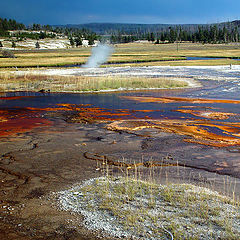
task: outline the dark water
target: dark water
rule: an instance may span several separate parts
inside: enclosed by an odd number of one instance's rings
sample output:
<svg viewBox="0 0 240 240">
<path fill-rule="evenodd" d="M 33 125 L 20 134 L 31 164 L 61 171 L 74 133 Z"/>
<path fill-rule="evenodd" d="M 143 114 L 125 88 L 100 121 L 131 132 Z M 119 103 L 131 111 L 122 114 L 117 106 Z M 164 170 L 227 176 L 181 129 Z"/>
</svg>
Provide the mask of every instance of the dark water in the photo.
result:
<svg viewBox="0 0 240 240">
<path fill-rule="evenodd" d="M 186 57 L 187 62 L 188 61 L 193 60 L 212 60 L 227 59 L 226 57 Z M 84 64 L 70 64 L 68 65 L 56 66 L 56 68 L 60 68 L 64 67 L 69 68 L 76 67 L 80 67 Z M 109 65 L 114 65 L 118 64 L 119 65 L 129 63 L 136 63 L 134 62 L 117 62 L 115 63 L 106 63 Z M 228 58 L 231 59 L 239 61 L 240 59 L 240 58 Z M 176 60 L 172 60 L 175 61 L 182 61 L 182 59 L 174 59 Z M 163 60 L 166 61 L 170 61 L 168 60 Z"/>
<path fill-rule="evenodd" d="M 202 103 L 180 102 L 169 103 L 153 102 L 139 102 L 123 98 L 121 98 L 127 96 L 150 97 L 182 97 L 220 99 L 236 99 L 240 100 L 240 91 L 236 89 L 232 92 L 224 91 L 227 89 L 232 89 L 237 86 L 233 83 L 228 82 L 214 83 L 213 85 L 208 81 L 202 81 L 203 87 L 198 89 L 176 90 L 139 91 L 114 93 L 86 94 L 55 93 L 47 93 L 21 92 L 7 93 L 3 95 L 6 97 L 21 96 L 25 96 L 27 97 L 14 100 L 8 100 L 0 99 L 0 109 L 28 108 L 26 107 L 39 108 L 56 107 L 60 104 L 71 104 L 75 105 L 82 104 L 89 104 L 93 107 L 103 108 L 114 111 L 119 109 L 136 110 L 152 110 L 152 112 L 134 112 L 134 115 L 138 118 L 142 118 L 146 116 L 156 119 L 166 117 L 170 119 L 181 118 L 183 117 L 189 119 L 193 117 L 191 114 L 183 113 L 174 111 L 184 106 L 193 106 L 198 110 L 205 110 L 209 108 L 214 108 L 210 111 L 232 112 L 231 113 L 240 114 L 240 104 L 224 103 Z M 238 117 L 235 116 L 230 118 L 226 121 L 238 121 Z M 194 116 L 195 119 L 200 119 L 202 117 Z"/>
<path fill-rule="evenodd" d="M 215 60 L 222 59 L 226 59 L 226 57 L 186 57 L 186 60 Z M 239 58 L 232 58 L 230 59 L 236 60 L 240 60 Z"/>
<path fill-rule="evenodd" d="M 22 108 L 38 108 L 57 107 L 61 104 L 70 104 L 74 105 L 83 104 L 88 104 L 92 107 L 96 108 L 105 109 L 109 112 L 114 112 L 120 110 L 127 110 L 131 112 L 131 117 L 137 118 L 168 119 L 204 119 L 204 116 L 197 116 L 190 113 L 179 112 L 178 110 L 184 108 L 202 112 L 207 111 L 215 112 L 232 113 L 237 114 L 222 120 L 215 119 L 215 122 L 219 121 L 232 122 L 240 122 L 240 104 L 223 102 L 219 103 L 214 102 L 210 103 L 196 103 L 180 101 L 175 101 L 171 103 L 155 102 L 141 102 L 130 99 L 123 98 L 121 97 L 132 96 L 153 98 L 164 97 L 176 97 L 212 99 L 225 99 L 240 100 L 240 69 L 235 65 L 234 71 L 228 67 L 213 68 L 189 67 L 154 67 L 132 68 L 122 68 L 94 69 L 90 70 L 96 75 L 101 74 L 138 74 L 148 76 L 175 76 L 197 78 L 202 83 L 202 87 L 198 88 L 174 90 L 157 90 L 143 91 L 121 92 L 114 92 L 94 94 L 48 93 L 19 92 L 7 93 L 0 96 L 0 109 L 11 110 Z M 14 96 L 26 96 L 26 98 L 15 99 L 9 100 L 3 98 Z M 208 78 L 221 79 L 218 81 L 209 81 Z M 151 112 L 145 112 L 140 110 L 151 110 Z"/>
</svg>

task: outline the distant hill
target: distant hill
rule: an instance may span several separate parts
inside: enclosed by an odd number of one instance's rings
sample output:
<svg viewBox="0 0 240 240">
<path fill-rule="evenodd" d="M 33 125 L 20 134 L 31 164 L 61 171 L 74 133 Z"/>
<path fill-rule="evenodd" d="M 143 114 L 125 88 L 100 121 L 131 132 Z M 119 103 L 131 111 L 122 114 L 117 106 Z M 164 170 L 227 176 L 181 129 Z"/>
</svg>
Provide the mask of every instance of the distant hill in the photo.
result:
<svg viewBox="0 0 240 240">
<path fill-rule="evenodd" d="M 240 27 L 240 20 L 235 20 L 231 22 L 225 22 L 220 24 L 227 25 L 229 24 L 237 27 Z"/>
<path fill-rule="evenodd" d="M 80 24 L 76 24 L 58 25 L 58 27 L 78 29 L 87 29 L 101 35 L 108 35 L 115 34 L 119 32 L 123 34 L 142 34 L 152 32 L 161 32 L 172 27 L 173 29 L 177 26 L 181 27 L 184 30 L 192 32 L 196 31 L 198 28 L 198 26 L 206 26 L 217 25 L 218 27 L 231 26 L 231 27 L 235 26 L 240 27 L 240 20 L 234 20 L 236 21 L 208 24 L 155 24 L 136 24 L 114 23 L 98 23 Z"/>
<path fill-rule="evenodd" d="M 87 24 L 76 24 L 58 25 L 57 27 L 69 28 L 69 29 L 73 28 L 74 29 L 87 29 L 101 35 L 106 35 L 115 34 L 118 32 L 129 34 L 137 34 L 141 33 L 142 34 L 152 32 L 160 32 L 164 31 L 169 28 L 172 27 L 181 26 L 183 30 L 194 31 L 198 28 L 199 24 L 185 24 L 181 25 L 173 24 L 135 24 L 115 23 L 91 23 Z M 201 24 L 202 27 L 205 24 Z"/>
</svg>

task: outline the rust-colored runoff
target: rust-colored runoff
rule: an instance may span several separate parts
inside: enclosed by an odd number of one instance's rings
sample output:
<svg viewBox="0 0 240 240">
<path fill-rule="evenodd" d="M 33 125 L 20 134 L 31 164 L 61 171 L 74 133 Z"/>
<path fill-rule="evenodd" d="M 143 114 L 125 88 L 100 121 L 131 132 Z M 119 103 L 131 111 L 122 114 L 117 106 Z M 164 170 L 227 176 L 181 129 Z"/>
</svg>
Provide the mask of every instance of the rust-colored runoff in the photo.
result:
<svg viewBox="0 0 240 240">
<path fill-rule="evenodd" d="M 24 110 L 14 111 L 4 110 L 0 110 L 0 137 L 3 136 L 10 136 L 30 131 L 34 128 L 42 126 L 46 126 L 51 124 L 52 122 L 48 120 L 41 117 L 39 113 L 35 112 L 31 112 Z"/>
<path fill-rule="evenodd" d="M 123 96 L 120 98 L 131 100 L 135 100 L 135 101 L 147 103 L 148 102 L 155 103 L 175 103 L 180 102 L 199 103 L 225 103 L 236 104 L 240 104 L 240 100 L 231 100 L 225 99 L 227 100 L 217 99 L 213 99 L 195 98 L 175 97 L 147 97 L 129 96 Z"/>
<path fill-rule="evenodd" d="M 108 130 L 134 132 L 146 128 L 153 128 L 168 132 L 186 136 L 185 141 L 195 143 L 218 147 L 222 147 L 240 145 L 240 123 L 217 121 L 227 119 L 238 114 L 216 111 L 218 112 L 211 111 L 211 107 L 206 110 L 187 109 L 179 108 L 174 111 L 184 113 L 203 118 L 204 119 L 187 119 L 184 117 L 181 119 L 168 119 L 166 116 L 161 119 L 151 119 L 151 110 L 132 110 L 124 109 L 114 110 L 96 107 L 86 104 L 81 104 L 77 105 L 73 104 L 58 104 L 54 107 L 40 108 L 27 108 L 11 110 L 0 109 L 0 136 L 10 135 L 25 132 L 39 126 L 49 125 L 53 123 L 43 117 L 43 113 L 52 112 L 69 112 L 69 116 L 68 120 L 71 122 L 93 122 L 97 121 L 106 122 Z M 184 98 L 169 97 L 165 98 L 139 97 L 124 97 L 133 100 L 148 102 L 166 102 L 181 101 L 195 103 L 229 103 L 238 104 L 240 101 L 230 100 L 219 100 Z M 136 113 L 142 112 L 144 117 L 141 119 L 137 119 Z M 214 131 L 211 129 L 216 129 L 219 131 Z M 146 115 L 148 112 L 150 116 Z"/>
</svg>

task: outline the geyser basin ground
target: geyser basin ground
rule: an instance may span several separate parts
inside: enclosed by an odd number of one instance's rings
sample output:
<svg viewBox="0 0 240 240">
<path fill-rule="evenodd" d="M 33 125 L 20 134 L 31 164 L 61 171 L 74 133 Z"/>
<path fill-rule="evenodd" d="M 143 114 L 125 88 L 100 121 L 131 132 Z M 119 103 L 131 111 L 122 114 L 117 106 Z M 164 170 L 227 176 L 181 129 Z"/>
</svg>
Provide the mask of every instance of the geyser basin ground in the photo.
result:
<svg viewBox="0 0 240 240">
<path fill-rule="evenodd" d="M 0 170 L 1 178 L 0 195 L 1 199 L 0 208 L 1 215 L 0 232 L 2 238 L 22 239 L 59 239 L 63 238 L 82 239 L 97 239 L 97 236 L 79 225 L 82 221 L 81 216 L 72 215 L 71 212 L 59 211 L 52 207 L 51 202 L 46 197 L 52 192 L 63 191 L 80 182 L 101 176 L 105 168 L 102 164 L 107 160 L 110 165 L 108 174 L 120 174 L 128 169 L 133 176 L 132 165 L 137 164 L 137 171 L 147 180 L 150 162 L 154 163 L 154 178 L 157 183 L 193 183 L 197 185 L 205 186 L 229 196 L 237 198 L 240 194 L 240 186 L 239 175 L 240 170 L 239 145 L 235 144 L 239 141 L 239 77 L 237 68 L 230 70 L 225 67 L 200 69 L 176 68 L 157 69 L 155 74 L 167 74 L 189 78 L 200 75 L 202 87 L 189 89 L 125 92 L 93 94 L 73 94 L 33 93 L 28 92 L 3 94 L 0 100 L 1 104 L 1 126 L 7 126 L 1 134 L 0 151 L 1 155 Z M 236 139 L 235 143 L 224 147 L 219 136 L 226 140 Z M 151 74 L 152 68 L 141 68 L 139 74 L 142 72 Z M 223 145 L 217 147 L 212 144 L 212 140 Z M 221 81 L 211 81 L 203 79 L 216 79 L 217 75 Z M 208 139 L 209 132 L 214 134 L 214 139 Z M 126 71 L 125 67 L 116 71 Z M 134 69 L 134 73 L 138 74 L 138 69 Z M 125 166 L 119 170 L 119 164 Z M 91 71 L 107 71 L 93 69 Z M 115 131 L 109 130 L 115 126 Z M 189 128 L 190 121 L 193 126 Z"/>
<path fill-rule="evenodd" d="M 147 89 L 183 87 L 198 87 L 200 86 L 197 80 L 228 80 L 233 82 L 238 80 L 238 76 L 240 69 L 238 64 L 233 66 L 208 66 L 203 67 L 199 66 L 191 67 L 171 67 L 167 66 L 137 67 L 119 67 L 97 68 L 90 68 L 56 69 L 29 71 L 22 71 L 1 73 L 1 77 L 3 80 L 0 86 L 4 91 L 35 91 L 44 90 L 54 92 L 72 92 L 95 91 L 99 90 L 103 91 L 114 90 L 122 90 Z"/>
<path fill-rule="evenodd" d="M 92 76 L 90 77 L 99 76 L 121 76 L 156 77 L 173 77 L 184 78 L 188 77 L 190 82 L 191 78 L 194 79 L 224 80 L 234 80 L 238 79 L 238 74 L 240 70 L 240 65 L 236 65 L 232 66 L 225 65 L 226 66 L 170 66 L 159 66 L 137 67 L 118 67 L 96 68 L 73 68 L 71 69 L 67 68 L 59 69 L 37 70 L 31 72 L 34 74 L 38 74 L 62 76 L 72 76 L 70 75 L 79 76 L 77 75 L 86 76 Z M 23 75 L 27 72 L 23 71 L 18 71 L 18 73 Z M 191 86 L 195 86 L 194 84 Z"/>
</svg>

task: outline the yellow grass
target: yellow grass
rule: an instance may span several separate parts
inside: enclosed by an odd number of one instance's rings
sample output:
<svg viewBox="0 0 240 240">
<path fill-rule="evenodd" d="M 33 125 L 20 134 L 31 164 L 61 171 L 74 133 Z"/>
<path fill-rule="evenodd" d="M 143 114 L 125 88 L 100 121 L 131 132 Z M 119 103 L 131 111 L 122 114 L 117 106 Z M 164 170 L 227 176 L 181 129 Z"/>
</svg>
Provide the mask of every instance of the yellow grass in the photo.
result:
<svg viewBox="0 0 240 240">
<path fill-rule="evenodd" d="M 231 59 L 220 59 L 216 60 L 190 60 L 186 61 L 182 60 L 174 61 L 160 61 L 148 62 L 132 63 L 116 64 L 113 66 L 118 67 L 124 67 L 128 66 L 132 67 L 143 66 L 211 66 L 228 65 L 233 64 L 231 65 L 236 65 L 240 64 L 240 61 L 235 60 Z M 108 67 L 110 66 L 105 64 L 101 66 L 104 67 Z"/>
<path fill-rule="evenodd" d="M 240 50 L 238 44 L 207 44 L 179 43 L 177 52 L 177 44 L 161 44 L 157 45 L 150 43 L 130 43 L 128 44 L 121 44 L 115 45 L 115 51 L 109 61 L 109 63 L 124 63 L 134 65 L 139 61 L 138 65 L 142 66 L 153 65 L 210 65 L 233 64 L 238 64 L 239 62 L 235 60 L 225 59 L 216 60 L 178 61 L 166 61 L 169 60 L 177 60 L 182 59 L 187 56 L 189 57 L 193 56 L 204 57 L 225 57 L 229 58 L 236 57 L 240 57 Z M 91 53 L 91 48 L 81 47 L 80 48 L 47 50 L 39 51 L 36 50 L 32 51 L 15 51 L 15 59 L 0 58 L 0 68 L 7 67 L 21 67 L 56 66 L 70 64 L 81 64 L 86 62 Z"/>
<path fill-rule="evenodd" d="M 74 76 L 51 76 L 39 74 L 39 75 L 28 73 L 23 75 L 19 75 L 8 72 L 2 73 L 0 75 L 0 88 L 2 92 L 9 91 L 38 91 L 42 90 L 54 92 L 76 92 L 89 91 L 112 90 L 118 90 L 122 89 L 131 90 L 137 89 L 160 88 L 171 88 L 184 87 L 188 86 L 187 82 L 183 79 L 162 77 L 162 78 L 131 77 L 112 76 L 98 77 Z"/>
</svg>

